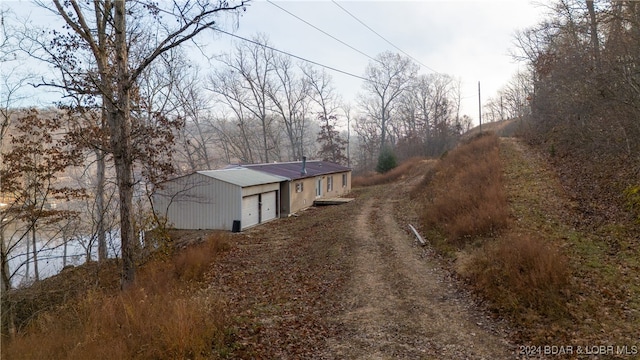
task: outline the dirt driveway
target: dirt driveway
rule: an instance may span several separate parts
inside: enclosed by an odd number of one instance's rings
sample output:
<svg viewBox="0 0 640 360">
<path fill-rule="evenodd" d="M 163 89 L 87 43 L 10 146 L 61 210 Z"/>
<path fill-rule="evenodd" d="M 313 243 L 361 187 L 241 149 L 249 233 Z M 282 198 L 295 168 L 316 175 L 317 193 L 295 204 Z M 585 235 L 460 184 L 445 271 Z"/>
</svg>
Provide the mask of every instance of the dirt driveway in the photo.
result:
<svg viewBox="0 0 640 360">
<path fill-rule="evenodd" d="M 343 323 L 349 331 L 340 338 L 330 340 L 328 353 L 337 358 L 360 359 L 380 359 L 397 358 L 488 359 L 513 358 L 513 348 L 505 339 L 505 335 L 498 325 L 478 311 L 468 297 L 438 264 L 429 248 L 419 247 L 413 235 L 407 232 L 407 224 L 401 224 L 394 214 L 401 213 L 410 218 L 411 207 L 404 206 L 402 210 L 394 208 L 403 204 L 404 196 L 398 200 L 392 197 L 403 193 L 402 185 L 392 185 L 362 202 L 352 230 L 356 240 L 353 257 L 355 264 L 349 291 L 346 295 L 347 311 L 334 319 Z"/>
<path fill-rule="evenodd" d="M 236 358 L 322 359 L 514 359 L 516 347 L 508 342 L 505 328 L 478 309 L 469 296 L 441 265 L 430 248 L 418 246 L 413 236 L 407 229 L 407 222 L 415 222 L 415 214 L 407 194 L 413 180 L 356 191 L 357 200 L 346 205 L 308 210 L 299 217 L 280 220 L 255 228 L 239 237 L 237 248 L 218 266 L 210 289 L 225 296 L 233 311 L 234 326 L 228 340 L 231 350 L 227 357 Z"/>
</svg>

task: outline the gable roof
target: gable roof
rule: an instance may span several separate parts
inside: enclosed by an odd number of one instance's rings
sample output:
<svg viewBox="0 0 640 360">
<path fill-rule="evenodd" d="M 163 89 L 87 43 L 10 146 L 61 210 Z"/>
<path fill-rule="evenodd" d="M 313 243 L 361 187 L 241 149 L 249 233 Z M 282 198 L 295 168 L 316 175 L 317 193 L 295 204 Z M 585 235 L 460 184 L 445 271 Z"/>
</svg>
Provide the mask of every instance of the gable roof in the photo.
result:
<svg viewBox="0 0 640 360">
<path fill-rule="evenodd" d="M 254 164 L 238 165 L 241 167 L 260 171 L 277 176 L 284 177 L 293 180 L 330 174 L 351 171 L 351 169 L 341 165 L 329 162 L 316 160 L 308 160 L 306 163 L 306 174 L 302 173 L 302 161 L 292 162 L 276 163 Z"/>
<path fill-rule="evenodd" d="M 197 173 L 206 176 L 242 187 L 245 187 L 280 182 L 289 180 L 288 178 L 271 174 L 242 167 L 238 167 L 234 168 L 230 168 L 218 170 L 213 170 L 197 171 Z"/>
</svg>

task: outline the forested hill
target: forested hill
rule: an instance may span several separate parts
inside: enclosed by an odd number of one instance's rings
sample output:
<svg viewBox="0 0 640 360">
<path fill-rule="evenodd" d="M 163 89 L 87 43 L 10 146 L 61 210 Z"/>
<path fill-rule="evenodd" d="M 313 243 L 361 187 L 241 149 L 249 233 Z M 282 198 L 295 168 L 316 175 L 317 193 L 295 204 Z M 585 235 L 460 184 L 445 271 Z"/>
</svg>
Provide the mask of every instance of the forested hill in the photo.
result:
<svg viewBox="0 0 640 360">
<path fill-rule="evenodd" d="M 628 219 L 625 210 L 638 204 L 637 190 L 640 183 L 640 76 L 639 70 L 640 60 L 640 4 L 636 2 L 616 2 L 606 3 L 563 1 L 553 7 L 555 13 L 545 22 L 536 27 L 519 33 L 517 39 L 524 56 L 530 60 L 534 74 L 533 91 L 530 97 L 531 120 L 522 131 L 528 141 L 546 152 L 555 166 L 564 185 L 575 199 L 584 218 L 583 225 L 600 226 Z"/>
</svg>

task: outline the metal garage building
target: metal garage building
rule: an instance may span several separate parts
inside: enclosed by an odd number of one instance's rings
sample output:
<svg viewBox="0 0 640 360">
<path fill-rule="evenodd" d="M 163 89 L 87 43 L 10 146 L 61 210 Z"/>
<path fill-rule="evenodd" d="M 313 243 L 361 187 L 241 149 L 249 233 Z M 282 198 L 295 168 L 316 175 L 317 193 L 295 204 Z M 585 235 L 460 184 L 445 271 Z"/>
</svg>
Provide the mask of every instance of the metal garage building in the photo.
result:
<svg viewBox="0 0 640 360">
<path fill-rule="evenodd" d="M 232 169 L 200 171 L 161 183 L 153 198 L 154 209 L 159 215 L 167 218 L 169 226 L 178 229 L 206 229 L 241 230 L 279 217 L 279 199 L 280 183 L 289 179 L 283 177 L 245 168 L 234 168 Z"/>
</svg>

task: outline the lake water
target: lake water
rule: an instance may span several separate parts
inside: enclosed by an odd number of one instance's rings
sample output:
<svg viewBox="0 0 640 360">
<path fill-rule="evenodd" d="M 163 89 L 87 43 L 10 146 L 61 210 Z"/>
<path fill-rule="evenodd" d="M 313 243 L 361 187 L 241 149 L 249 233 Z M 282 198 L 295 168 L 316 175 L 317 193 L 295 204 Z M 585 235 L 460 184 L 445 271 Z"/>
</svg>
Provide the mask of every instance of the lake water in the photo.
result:
<svg viewBox="0 0 640 360">
<path fill-rule="evenodd" d="M 38 268 L 39 278 L 42 279 L 58 274 L 62 270 L 65 263 L 64 258 L 64 247 L 61 240 L 47 242 L 37 242 L 38 251 L 37 255 L 38 259 Z M 22 246 L 17 248 L 10 254 L 9 269 L 11 273 L 16 272 L 11 281 L 12 287 L 17 287 L 29 285 L 35 278 L 35 272 L 33 260 L 33 249 L 29 248 L 29 275 L 27 278 L 27 261 L 26 246 Z M 79 240 L 70 240 L 67 242 L 66 257 L 66 265 L 78 266 L 84 264 L 87 258 L 85 248 L 81 243 L 88 244 L 88 238 L 83 238 Z M 120 243 L 119 232 L 112 232 L 107 234 L 107 254 L 109 258 L 115 258 L 120 257 Z M 97 260 L 98 256 L 97 240 L 91 249 L 91 260 Z"/>
</svg>

